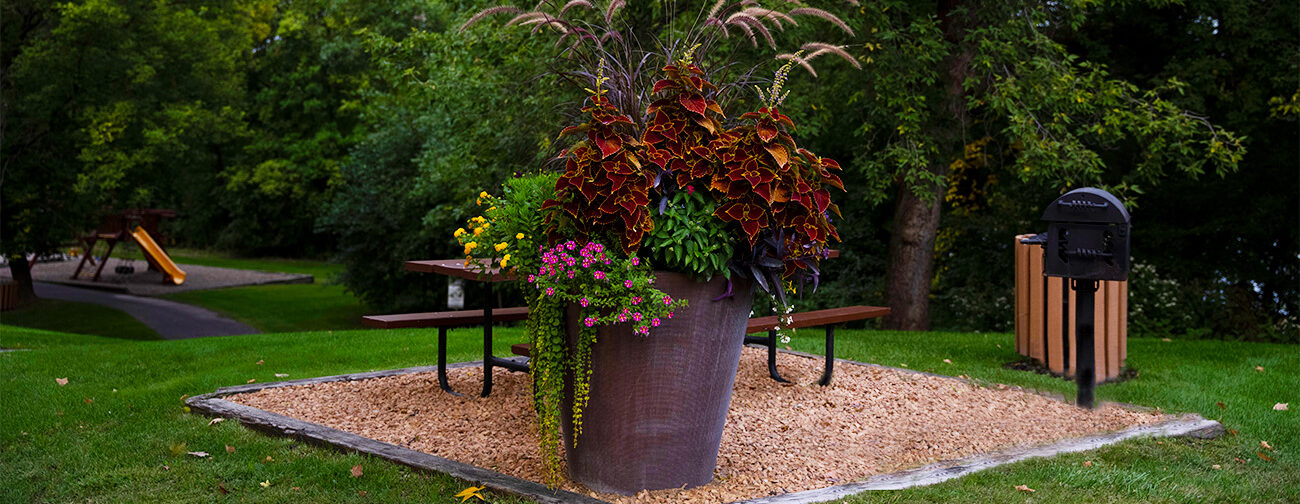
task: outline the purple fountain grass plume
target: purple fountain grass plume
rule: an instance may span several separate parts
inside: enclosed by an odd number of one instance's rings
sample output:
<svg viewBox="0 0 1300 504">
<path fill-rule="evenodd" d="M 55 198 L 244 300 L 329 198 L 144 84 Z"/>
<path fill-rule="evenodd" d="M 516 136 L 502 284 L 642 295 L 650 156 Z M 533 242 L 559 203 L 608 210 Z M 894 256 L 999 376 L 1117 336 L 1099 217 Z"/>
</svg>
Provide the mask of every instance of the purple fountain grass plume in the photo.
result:
<svg viewBox="0 0 1300 504">
<path fill-rule="evenodd" d="M 764 18 L 770 21 L 780 30 L 784 29 L 782 21 L 798 27 L 797 21 L 793 18 L 785 13 L 779 11 L 757 7 L 750 7 L 741 12 L 756 18 Z"/>
<path fill-rule="evenodd" d="M 820 42 L 811 42 L 803 45 L 800 49 L 812 51 L 807 57 L 802 59 L 810 60 L 823 54 L 833 54 L 847 61 L 857 69 L 861 69 L 861 65 L 851 54 L 844 50 L 843 46 L 832 45 Z"/>
<path fill-rule="evenodd" d="M 707 14 L 706 18 L 711 19 L 716 19 L 717 14 L 722 8 L 726 4 L 727 0 L 718 0 L 713 6 Z"/>
<path fill-rule="evenodd" d="M 571 0 L 563 6 L 560 10 L 558 14 L 562 17 L 570 8 L 579 7 L 585 7 L 589 9 L 596 9 L 591 3 L 586 0 Z"/>
<path fill-rule="evenodd" d="M 804 15 L 816 17 L 826 20 L 834 24 L 850 36 L 855 35 L 853 31 L 844 21 L 830 13 L 820 9 L 808 7 L 802 7 L 790 10 L 787 14 L 794 16 L 797 15 Z"/>
<path fill-rule="evenodd" d="M 520 12 L 522 10 L 513 6 L 503 5 L 485 9 L 476 14 L 460 27 L 459 31 L 463 32 L 470 26 L 482 19 L 496 14 L 509 12 L 510 13 Z"/>
<path fill-rule="evenodd" d="M 764 24 L 760 20 L 742 12 L 738 12 L 729 16 L 728 20 L 729 24 L 733 21 L 745 24 L 762 35 L 770 47 L 774 49 L 776 45 L 770 32 Z M 752 31 L 751 38 L 752 40 Z"/>
<path fill-rule="evenodd" d="M 788 53 L 776 55 L 775 59 L 784 60 L 791 60 L 798 64 L 811 74 L 814 78 L 818 77 L 818 74 L 808 61 L 812 56 L 806 58 L 797 56 L 799 55 Z"/>
<path fill-rule="evenodd" d="M 742 22 L 734 20 L 729 20 L 725 23 L 741 28 L 743 32 L 744 31 L 751 42 L 752 47 L 757 47 L 757 40 L 753 31 L 747 23 Z"/>
<path fill-rule="evenodd" d="M 613 16 L 617 9 L 625 6 L 625 0 L 611 0 L 605 11 L 605 20 L 607 25 L 613 25 Z"/>
</svg>

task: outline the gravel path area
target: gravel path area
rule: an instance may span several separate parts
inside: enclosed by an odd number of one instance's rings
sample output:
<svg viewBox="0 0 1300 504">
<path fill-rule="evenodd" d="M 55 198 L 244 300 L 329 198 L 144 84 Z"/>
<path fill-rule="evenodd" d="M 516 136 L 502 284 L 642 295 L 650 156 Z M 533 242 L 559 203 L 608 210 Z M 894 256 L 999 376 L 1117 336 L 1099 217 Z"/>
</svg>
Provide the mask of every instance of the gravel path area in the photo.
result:
<svg viewBox="0 0 1300 504">
<path fill-rule="evenodd" d="M 33 280 L 72 286 L 110 290 L 140 296 L 155 296 L 180 292 L 242 286 L 287 283 L 313 283 L 314 279 L 312 275 L 267 272 L 192 265 L 178 265 L 187 275 L 182 285 L 162 284 L 163 273 L 148 271 L 148 263 L 143 260 L 133 260 L 110 257 L 102 272 L 100 280 L 93 283 L 94 266 L 87 265 L 75 281 L 71 277 L 81 259 L 36 264 L 32 269 Z M 120 275 L 115 272 L 116 266 L 134 266 L 135 273 Z M 0 268 L 0 279 L 10 279 L 9 268 Z"/>
<path fill-rule="evenodd" d="M 1024 390 L 1006 386 L 980 387 L 958 380 L 888 368 L 841 364 L 830 387 L 817 386 L 821 361 L 789 354 L 778 356 L 782 373 L 796 384 L 782 385 L 767 378 L 765 352 L 748 348 L 744 350 L 713 482 L 697 489 L 650 491 L 634 497 L 592 493 L 568 480 L 562 488 L 614 502 L 707 503 L 724 502 L 826 487 L 896 470 L 1013 447 L 1037 445 L 1058 440 L 1159 422 L 1169 417 L 1158 413 L 1135 411 L 1108 405 L 1092 412 Z M 274 388 L 226 397 L 231 401 L 534 481 L 542 481 L 543 467 L 537 452 L 529 375 L 499 371 L 494 377 L 494 392 L 490 398 L 452 396 L 439 391 L 435 373 L 417 373 L 367 380 Z M 451 385 L 459 390 L 477 390 L 481 383 L 481 367 L 449 370 Z"/>
</svg>

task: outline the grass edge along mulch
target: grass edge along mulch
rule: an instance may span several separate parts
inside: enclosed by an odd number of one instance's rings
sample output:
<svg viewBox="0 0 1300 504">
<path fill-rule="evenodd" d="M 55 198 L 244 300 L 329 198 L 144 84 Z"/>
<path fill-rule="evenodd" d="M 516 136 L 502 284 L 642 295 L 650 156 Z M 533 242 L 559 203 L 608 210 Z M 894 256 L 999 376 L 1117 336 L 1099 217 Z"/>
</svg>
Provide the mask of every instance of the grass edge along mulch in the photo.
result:
<svg viewBox="0 0 1300 504">
<path fill-rule="evenodd" d="M 471 481 L 497 491 L 527 497 L 542 502 L 606 502 L 561 489 L 552 490 L 539 483 L 413 449 L 384 442 L 301 419 L 286 416 L 224 399 L 229 396 L 249 393 L 267 389 L 395 377 L 415 373 L 434 373 L 437 367 L 427 366 L 357 374 L 329 376 L 281 382 L 223 387 L 215 392 L 192 398 L 186 401 L 195 411 L 207 415 L 236 419 L 259 430 L 329 445 L 348 451 L 359 451 L 414 468 L 443 473 Z M 757 497 L 733 501 L 757 504 L 824 502 L 870 490 L 894 490 L 939 483 L 1002 465 L 1030 459 L 1091 450 L 1139 437 L 1172 437 L 1187 436 L 1210 440 L 1225 431 L 1218 422 L 1205 419 L 1193 413 L 1180 415 L 1151 424 L 1135 425 L 1116 431 L 1088 434 L 1054 441 L 1011 447 L 870 476 L 862 480 L 765 497 Z M 841 359 L 838 363 L 932 377 L 980 386 L 975 380 Z M 1057 394 L 1041 394 L 1032 390 L 998 385 L 999 388 L 1057 399 Z M 791 351 L 782 351 L 787 354 L 819 361 L 821 356 Z M 481 361 L 450 364 L 449 368 L 479 367 Z M 1109 403 L 1131 410 L 1149 412 L 1149 408 Z"/>
</svg>

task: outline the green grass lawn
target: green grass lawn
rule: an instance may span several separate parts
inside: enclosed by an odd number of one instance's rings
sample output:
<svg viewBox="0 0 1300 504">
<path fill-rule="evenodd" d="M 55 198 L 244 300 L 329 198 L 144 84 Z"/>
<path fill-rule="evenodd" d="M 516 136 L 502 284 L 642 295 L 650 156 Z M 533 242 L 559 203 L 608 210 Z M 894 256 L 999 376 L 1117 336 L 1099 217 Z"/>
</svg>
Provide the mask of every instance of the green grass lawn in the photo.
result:
<svg viewBox="0 0 1300 504">
<path fill-rule="evenodd" d="M 435 332 L 421 330 L 347 331 L 252 335 L 173 341 L 139 342 L 3 327 L 3 346 L 33 350 L 0 353 L 0 395 L 10 406 L 0 421 L 0 502 L 456 502 L 451 496 L 470 484 L 444 476 L 423 473 L 361 455 L 347 454 L 253 431 L 231 421 L 209 426 L 208 419 L 185 412 L 183 398 L 251 380 L 273 381 L 275 372 L 298 378 L 430 364 L 433 355 Z M 1098 400 L 1128 402 L 1218 419 L 1235 432 L 1215 440 L 1141 439 L 1093 451 L 1007 465 L 938 485 L 902 491 L 860 494 L 847 502 L 975 501 L 1104 502 L 1300 502 L 1300 424 L 1293 411 L 1273 411 L 1275 402 L 1300 403 L 1300 347 L 1249 343 L 1132 339 L 1128 363 L 1141 372 L 1136 380 L 1098 387 Z M 842 330 L 837 341 L 841 357 L 1023 386 L 1073 396 L 1073 384 L 1056 378 L 1002 369 L 1001 364 L 1017 359 L 1009 334 L 909 333 Z M 449 353 L 452 360 L 476 359 L 477 331 L 453 331 Z M 820 331 L 803 331 L 793 340 L 796 350 L 818 351 Z M 522 337 L 517 329 L 500 330 L 499 354 Z M 509 496 L 488 495 L 491 502 L 521 502 Z M 350 467 L 362 464 L 364 477 L 351 478 Z M 211 460 L 185 455 L 187 451 L 210 452 Z M 1037 489 L 1033 495 L 1015 490 L 1017 484 Z M 1277 451 L 1261 449 L 1260 441 L 1268 441 Z M 68 378 L 67 386 L 56 385 L 55 378 Z"/>
<path fill-rule="evenodd" d="M 72 333 L 105 336 L 136 340 L 156 340 L 161 339 L 158 333 L 133 317 L 119 310 L 93 304 L 50 299 L 42 299 L 10 311 L 0 313 L 0 323 L 8 325 Z M 4 341 L 0 340 L 0 348 L 5 346 Z"/>
</svg>

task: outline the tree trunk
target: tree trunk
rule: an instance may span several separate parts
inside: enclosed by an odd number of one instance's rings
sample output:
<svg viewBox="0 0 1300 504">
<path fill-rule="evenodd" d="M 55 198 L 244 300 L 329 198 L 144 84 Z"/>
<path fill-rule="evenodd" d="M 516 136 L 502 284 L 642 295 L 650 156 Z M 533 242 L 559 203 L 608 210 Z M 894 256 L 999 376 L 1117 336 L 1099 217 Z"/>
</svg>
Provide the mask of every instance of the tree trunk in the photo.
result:
<svg viewBox="0 0 1300 504">
<path fill-rule="evenodd" d="M 930 326 L 928 313 L 934 251 L 941 213 L 944 187 L 920 188 L 920 192 L 931 191 L 929 203 L 914 193 L 911 187 L 900 176 L 889 254 L 887 297 L 892 313 L 884 322 L 885 328 L 907 330 L 928 330 Z M 966 141 L 966 127 L 969 123 L 964 84 L 970 72 L 971 52 L 964 41 L 968 19 L 961 18 L 959 7 L 961 0 L 941 0 L 937 6 L 941 29 L 947 42 L 954 46 L 955 51 L 943 59 L 945 96 L 939 103 L 929 135 L 933 141 L 950 148 L 932 158 L 927 171 L 942 176 L 947 174 L 949 161 L 961 155 Z"/>
<path fill-rule="evenodd" d="M 937 187 L 934 192 L 932 202 L 927 203 L 917 196 L 904 184 L 899 184 L 894 222 L 890 240 L 887 297 L 891 312 L 884 322 L 885 328 L 904 330 L 929 330 L 928 309 L 934 247 L 940 218 L 942 197 Z"/>
<path fill-rule="evenodd" d="M 31 265 L 27 260 L 25 255 L 20 254 L 10 257 L 8 262 L 12 277 L 18 285 L 18 304 L 25 304 L 38 298 L 34 291 L 33 281 L 31 275 Z"/>
</svg>

